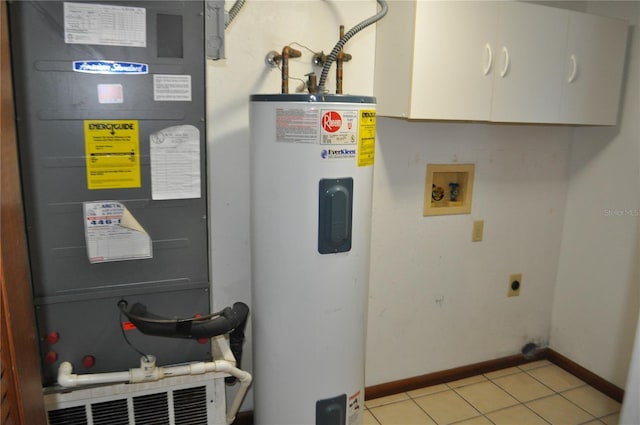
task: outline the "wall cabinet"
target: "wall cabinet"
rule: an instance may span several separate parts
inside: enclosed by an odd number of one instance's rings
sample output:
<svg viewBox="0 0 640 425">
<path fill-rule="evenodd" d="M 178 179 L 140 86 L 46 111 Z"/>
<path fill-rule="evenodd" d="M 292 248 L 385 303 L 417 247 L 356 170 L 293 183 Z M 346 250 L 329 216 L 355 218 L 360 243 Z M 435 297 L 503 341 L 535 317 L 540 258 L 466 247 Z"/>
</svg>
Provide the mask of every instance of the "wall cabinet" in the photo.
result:
<svg viewBox="0 0 640 425">
<path fill-rule="evenodd" d="M 568 47 L 565 59 L 566 69 L 563 82 L 563 89 L 559 120 L 564 123 L 607 125 L 614 125 L 617 121 L 626 52 L 627 31 L 628 27 L 625 21 L 575 12 L 569 15 Z"/>
<path fill-rule="evenodd" d="M 393 2 L 386 17 L 378 23 L 376 47 L 375 90 L 380 115 L 417 119 L 544 123 L 598 124 L 616 124 L 625 53 L 627 25 L 625 21 L 522 2 L 454 2 L 417 0 Z"/>
</svg>

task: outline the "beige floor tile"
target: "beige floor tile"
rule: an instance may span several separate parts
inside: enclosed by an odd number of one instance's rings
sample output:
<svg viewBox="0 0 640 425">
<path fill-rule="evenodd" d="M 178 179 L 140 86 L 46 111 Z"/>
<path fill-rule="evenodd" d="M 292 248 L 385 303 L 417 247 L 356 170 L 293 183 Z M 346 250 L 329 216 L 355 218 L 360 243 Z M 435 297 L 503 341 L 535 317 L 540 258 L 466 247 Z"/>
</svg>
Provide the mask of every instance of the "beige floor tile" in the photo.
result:
<svg viewBox="0 0 640 425">
<path fill-rule="evenodd" d="M 583 424 L 580 425 L 604 425 L 602 424 L 604 423 L 597 419 L 593 419 L 595 420 L 587 422 Z"/>
<path fill-rule="evenodd" d="M 560 395 L 557 394 L 552 396 L 536 400 L 526 403 L 526 406 L 553 425 L 572 425 L 585 423 L 595 418 Z"/>
<path fill-rule="evenodd" d="M 527 363 L 526 363 L 522 365 L 518 366 L 521 370 L 529 370 L 537 368 L 551 365 L 552 363 L 547 360 L 541 360 L 533 362 Z"/>
<path fill-rule="evenodd" d="M 441 392 L 414 399 L 415 402 L 439 424 L 449 424 L 472 418 L 481 414 L 455 392 L 452 390 L 449 391 Z"/>
<path fill-rule="evenodd" d="M 489 379 L 494 379 L 500 377 L 509 375 L 521 372 L 521 370 L 517 367 L 510 367 L 512 368 L 508 368 L 495 371 L 487 373 L 484 374 L 485 377 Z"/>
<path fill-rule="evenodd" d="M 455 391 L 478 410 L 482 413 L 486 413 L 517 404 L 519 402 L 492 382 L 487 381 L 458 388 Z"/>
<path fill-rule="evenodd" d="M 488 380 L 482 375 L 478 375 L 458 380 L 447 383 L 448 386 L 453 389 L 468 385 L 469 385 L 485 381 Z"/>
<path fill-rule="evenodd" d="M 530 370 L 526 372 L 553 390 L 557 392 L 563 391 L 584 385 L 584 382 L 555 365 L 546 366 Z"/>
<path fill-rule="evenodd" d="M 405 393 L 394 394 L 389 396 L 383 397 L 378 398 L 365 401 L 365 407 L 369 409 L 379 406 L 400 401 L 409 399 L 409 396 Z"/>
<path fill-rule="evenodd" d="M 459 422 L 457 422 L 452 425 L 493 425 L 493 423 L 489 420 L 483 416 L 479 416 L 477 417 L 476 417 Z"/>
<path fill-rule="evenodd" d="M 592 387 L 588 386 L 585 386 L 566 391 L 561 394 L 572 402 L 596 417 L 601 417 L 618 412 L 621 410 L 621 404 L 605 395 Z"/>
<path fill-rule="evenodd" d="M 491 381 L 500 387 L 512 396 L 522 402 L 526 402 L 553 394 L 553 391 L 526 373 L 521 372 L 516 374 L 510 375 L 495 379 Z"/>
<path fill-rule="evenodd" d="M 495 425 L 512 425 L 516 424 L 521 425 L 547 425 L 547 422 L 535 413 L 523 405 L 517 405 L 508 408 L 487 414 L 487 416 Z"/>
<path fill-rule="evenodd" d="M 446 384 L 441 384 L 422 388 L 415 390 L 407 392 L 410 397 L 415 398 L 443 391 L 451 390 Z"/>
<path fill-rule="evenodd" d="M 370 409 L 370 412 L 381 425 L 396 425 L 400 424 L 409 425 L 435 425 L 436 423 L 417 405 L 411 399 L 399 402 L 388 404 Z"/>
<path fill-rule="evenodd" d="M 618 425 L 620 421 L 620 413 L 616 413 L 611 415 L 610 415 L 600 418 L 600 422 L 601 421 L 607 425 Z"/>
<path fill-rule="evenodd" d="M 363 425 L 379 425 L 379 423 L 371 413 L 367 410 L 366 409 L 363 413 Z"/>
</svg>

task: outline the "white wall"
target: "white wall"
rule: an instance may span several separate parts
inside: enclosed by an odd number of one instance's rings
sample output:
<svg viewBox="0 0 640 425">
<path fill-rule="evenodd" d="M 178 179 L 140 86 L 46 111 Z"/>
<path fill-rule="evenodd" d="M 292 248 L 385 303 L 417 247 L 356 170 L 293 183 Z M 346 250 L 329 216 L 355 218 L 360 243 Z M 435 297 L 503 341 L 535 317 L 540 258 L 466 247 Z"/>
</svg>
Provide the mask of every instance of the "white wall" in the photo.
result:
<svg viewBox="0 0 640 425">
<path fill-rule="evenodd" d="M 613 383 L 624 388 L 638 315 L 640 296 L 639 280 L 640 230 L 639 224 L 640 208 L 640 127 L 640 32 L 637 27 L 640 22 L 640 2 L 588 2 L 588 12 L 630 19 L 633 26 L 631 33 L 621 120 L 616 128 L 576 128 L 572 139 L 568 197 L 562 236 L 562 246 L 553 311 L 550 343 L 552 348 Z"/>
<path fill-rule="evenodd" d="M 524 344 L 532 340 L 547 342 L 566 194 L 566 172 L 571 128 L 543 126 L 408 122 L 396 119 L 379 119 L 375 170 L 367 363 L 367 385 L 373 385 L 518 353 Z M 476 163 L 472 211 L 471 215 L 422 217 L 426 163 Z M 509 274 L 523 273 L 521 296 L 507 298 Z M 484 241 L 471 243 L 472 220 L 484 220 Z"/>
<path fill-rule="evenodd" d="M 211 226 L 211 253 L 214 308 L 218 309 L 237 301 L 243 301 L 251 305 L 251 280 L 249 218 L 249 128 L 248 117 L 249 95 L 255 93 L 280 93 L 280 71 L 266 67 L 265 58 L 270 50 L 281 51 L 284 46 L 296 41 L 316 51 L 324 50 L 327 55 L 338 41 L 340 24 L 344 24 L 347 30 L 364 19 L 375 14 L 377 6 L 375 0 L 343 1 L 284 1 L 250 0 L 226 31 L 226 59 L 208 63 L 207 107 L 209 179 Z M 344 92 L 372 96 L 375 35 L 375 27 L 369 27 L 359 33 L 346 44 L 345 51 L 353 56 L 353 60 L 344 66 Z M 299 46 L 292 46 L 303 52 L 303 56 L 290 61 L 290 76 L 300 78 L 314 70 L 319 77 L 321 69 L 312 66 L 312 53 Z M 252 337 L 249 327 L 243 366 L 251 370 Z M 327 88 L 335 92 L 334 66 L 327 83 Z M 252 410 L 251 392 L 241 410 Z M 300 81 L 290 80 L 290 92 L 294 92 Z"/>
</svg>

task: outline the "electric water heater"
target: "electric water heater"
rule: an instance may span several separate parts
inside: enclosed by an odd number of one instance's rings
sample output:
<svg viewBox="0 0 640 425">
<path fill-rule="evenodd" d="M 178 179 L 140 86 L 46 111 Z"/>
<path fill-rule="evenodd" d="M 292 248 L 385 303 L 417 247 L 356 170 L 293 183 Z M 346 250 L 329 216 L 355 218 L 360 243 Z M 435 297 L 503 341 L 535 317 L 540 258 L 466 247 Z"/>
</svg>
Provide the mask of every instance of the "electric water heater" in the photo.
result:
<svg viewBox="0 0 640 425">
<path fill-rule="evenodd" d="M 254 416 L 256 424 L 286 424 L 349 425 L 362 423 L 364 404 L 364 363 L 369 264 L 372 184 L 375 143 L 375 98 L 366 96 L 303 94 L 252 95 L 250 112 L 251 134 L 252 240 L 254 375 Z"/>
</svg>

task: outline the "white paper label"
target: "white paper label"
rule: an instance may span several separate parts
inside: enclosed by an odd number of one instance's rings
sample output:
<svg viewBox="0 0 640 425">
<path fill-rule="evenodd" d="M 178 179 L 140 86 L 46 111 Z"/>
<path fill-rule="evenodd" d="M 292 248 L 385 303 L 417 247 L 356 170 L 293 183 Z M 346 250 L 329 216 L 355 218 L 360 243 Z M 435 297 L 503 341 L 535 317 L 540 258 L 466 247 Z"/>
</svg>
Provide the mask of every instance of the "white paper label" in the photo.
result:
<svg viewBox="0 0 640 425">
<path fill-rule="evenodd" d="M 137 47 L 146 47 L 146 9 L 136 7 L 64 2 L 64 28 L 65 44 L 85 44 Z"/>
<path fill-rule="evenodd" d="M 152 199 L 157 200 L 201 198 L 200 147 L 200 133 L 197 127 L 190 125 L 182 125 L 163 129 L 150 135 L 150 147 Z"/>
<path fill-rule="evenodd" d="M 152 242 L 150 237 L 124 205 L 116 201 L 83 202 L 85 229 L 85 237 L 89 260 L 92 264 L 105 262 L 152 258 Z"/>
<path fill-rule="evenodd" d="M 98 84 L 98 98 L 100 104 L 116 104 L 123 103 L 123 88 L 121 84 Z"/>
<path fill-rule="evenodd" d="M 278 108 L 276 112 L 276 142 L 306 143 L 318 143 L 319 137 L 319 128 L 318 124 L 319 110 L 311 108 L 310 109 L 296 108 L 288 109 Z"/>
<path fill-rule="evenodd" d="M 322 110 L 321 123 L 322 133 L 321 144 L 328 145 L 352 145 L 357 144 L 358 114 L 358 110 Z"/>
<path fill-rule="evenodd" d="M 191 75 L 168 75 L 154 74 L 153 78 L 154 84 L 154 101 L 192 101 L 191 90 Z"/>
</svg>

